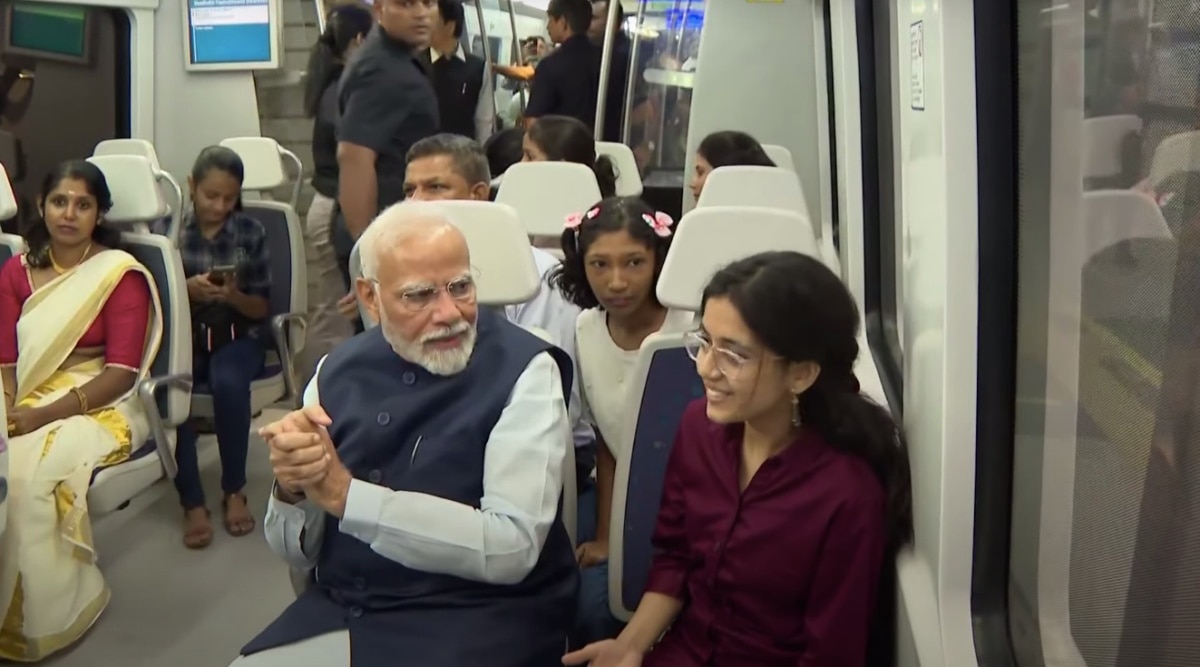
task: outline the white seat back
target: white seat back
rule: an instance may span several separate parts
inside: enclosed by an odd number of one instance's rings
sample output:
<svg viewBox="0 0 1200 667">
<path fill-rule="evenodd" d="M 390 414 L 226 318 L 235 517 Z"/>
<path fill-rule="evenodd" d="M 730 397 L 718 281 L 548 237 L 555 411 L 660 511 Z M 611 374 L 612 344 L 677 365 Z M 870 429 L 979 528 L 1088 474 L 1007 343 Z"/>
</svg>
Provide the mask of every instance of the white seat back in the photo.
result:
<svg viewBox="0 0 1200 667">
<path fill-rule="evenodd" d="M 0 164 L 0 220 L 7 220 L 15 216 L 18 212 L 19 207 L 17 198 L 11 184 L 11 180 L 2 164 Z"/>
<path fill-rule="evenodd" d="M 634 154 L 630 147 L 622 143 L 614 142 L 597 141 L 595 145 L 597 154 L 609 157 L 612 161 L 617 173 L 616 190 L 616 195 L 624 197 L 640 197 L 643 192 L 643 183 Z"/>
<path fill-rule="evenodd" d="M 86 158 L 103 172 L 113 198 L 113 207 L 105 216 L 106 223 L 122 225 L 126 229 L 148 234 L 149 224 L 171 215 L 171 210 L 162 194 L 158 184 L 159 175 L 148 158 L 138 155 L 103 155 Z M 177 214 L 170 225 L 172 240 L 177 239 L 178 223 Z"/>
<path fill-rule="evenodd" d="M 514 209 L 508 205 L 494 202 L 474 201 L 445 201 L 436 203 L 466 238 L 473 268 L 477 274 L 477 303 L 482 306 L 503 306 L 524 303 L 536 295 L 540 287 L 540 277 L 527 235 Z M 361 247 L 356 243 L 349 256 L 351 280 L 361 277 Z M 363 306 L 359 304 L 364 326 L 374 326 Z"/>
<path fill-rule="evenodd" d="M 774 164 L 779 168 L 794 172 L 795 173 L 795 166 L 791 151 L 785 147 L 773 144 L 763 144 L 762 147 L 764 151 Z"/>
<path fill-rule="evenodd" d="M 288 161 L 295 171 L 291 195 L 288 203 L 293 210 L 297 207 L 303 180 L 303 164 L 297 155 L 281 146 L 275 139 L 268 137 L 237 137 L 221 140 L 220 145 L 235 151 L 242 159 L 245 171 L 245 179 L 243 183 L 243 191 L 261 194 L 287 184 L 289 176 L 283 162 Z"/>
<path fill-rule="evenodd" d="M 1125 138 L 1131 133 L 1141 132 L 1143 125 L 1142 119 L 1134 115 L 1115 115 L 1086 118 L 1083 123 L 1083 161 L 1084 179 L 1119 176 L 1123 171 L 1121 146 Z"/>
<path fill-rule="evenodd" d="M 502 203 L 479 201 L 446 201 L 437 203 L 466 238 L 472 266 L 477 272 L 477 302 L 484 306 L 503 306 L 523 303 L 533 298 L 538 292 L 540 279 L 527 234 L 514 208 Z"/>
<path fill-rule="evenodd" d="M 671 308 L 696 312 L 700 309 L 702 292 L 709 279 L 723 266 L 738 259 L 769 250 L 790 250 L 816 257 L 821 256 L 814 238 L 801 232 L 808 222 L 798 213 L 790 210 L 745 206 L 700 207 L 687 213 L 678 224 L 656 288 L 657 297 L 663 305 Z"/>
<path fill-rule="evenodd" d="M 1149 178 L 1151 184 L 1156 186 L 1173 174 L 1192 171 L 1200 171 L 1200 130 L 1193 130 L 1172 135 L 1162 140 L 1155 150 L 1150 169 Z"/>
<path fill-rule="evenodd" d="M 590 167 L 570 162 L 532 162 L 515 164 L 508 169 L 497 192 L 496 202 L 512 206 L 518 213 L 528 235 L 547 236 L 558 236 L 562 233 L 566 216 L 586 210 L 602 199 L 594 173 Z"/>
<path fill-rule="evenodd" d="M 147 158 L 155 170 L 162 169 L 154 146 L 149 141 L 141 139 L 122 138 L 101 141 L 94 147 L 93 156 L 124 155 L 135 155 Z"/>
<path fill-rule="evenodd" d="M 1128 190 L 1097 190 L 1083 193 L 1082 226 L 1083 242 L 1086 249 L 1085 260 L 1109 247 L 1121 242 L 1138 239 L 1174 239 L 1173 235 L 1157 203 L 1147 195 Z"/>
<path fill-rule="evenodd" d="M 795 211 L 811 222 L 809 229 L 814 238 L 819 237 L 819 230 L 812 225 L 807 201 L 795 172 L 778 167 L 744 166 L 728 166 L 715 169 L 707 177 L 696 207 L 715 206 L 757 206 Z"/>
</svg>

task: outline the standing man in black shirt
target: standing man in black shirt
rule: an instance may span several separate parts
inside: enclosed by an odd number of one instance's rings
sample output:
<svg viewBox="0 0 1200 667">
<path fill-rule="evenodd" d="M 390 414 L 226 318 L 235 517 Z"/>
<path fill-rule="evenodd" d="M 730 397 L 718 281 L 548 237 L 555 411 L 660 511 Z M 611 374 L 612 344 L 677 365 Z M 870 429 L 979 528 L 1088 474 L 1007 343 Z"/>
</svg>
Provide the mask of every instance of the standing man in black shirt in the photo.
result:
<svg viewBox="0 0 1200 667">
<path fill-rule="evenodd" d="M 489 73 L 485 76 L 486 62 L 483 58 L 467 53 L 460 43 L 465 27 L 464 9 L 461 0 L 438 0 L 438 13 L 435 17 L 430 48 L 422 51 L 422 61 L 430 75 L 438 102 L 441 132 L 462 135 L 482 143 L 491 136 L 494 124 L 493 75 Z"/>
<path fill-rule="evenodd" d="M 592 19 L 592 6 L 590 0 L 551 0 L 547 8 L 547 27 L 551 40 L 560 46 L 539 63 L 535 73 L 525 113 L 526 127 L 543 115 L 561 115 L 577 118 L 590 128 L 594 126 L 599 81 L 600 53 L 589 39 L 588 32 Z"/>
<path fill-rule="evenodd" d="M 348 260 L 354 243 L 381 210 L 404 199 L 404 182 L 407 151 L 415 142 L 439 132 L 437 101 L 432 87 L 418 60 L 418 53 L 429 46 L 437 0 L 374 0 L 377 24 L 347 67 L 339 83 L 338 102 L 340 117 L 337 125 L 339 180 L 338 199 L 339 213 L 333 232 L 333 243 L 349 289 Z M 339 303 L 344 312 L 353 311 L 354 296 L 352 292 Z"/>
</svg>

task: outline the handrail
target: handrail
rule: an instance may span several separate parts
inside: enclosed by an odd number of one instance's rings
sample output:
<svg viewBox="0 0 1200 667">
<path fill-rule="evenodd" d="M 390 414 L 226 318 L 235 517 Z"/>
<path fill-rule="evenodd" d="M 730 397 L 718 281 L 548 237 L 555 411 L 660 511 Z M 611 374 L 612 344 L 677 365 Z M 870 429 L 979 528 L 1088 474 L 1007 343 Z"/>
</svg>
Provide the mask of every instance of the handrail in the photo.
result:
<svg viewBox="0 0 1200 667">
<path fill-rule="evenodd" d="M 488 36 L 485 17 L 482 6 L 482 0 L 474 0 L 470 3 L 475 7 L 483 47 L 485 63 L 484 77 L 490 77 L 493 82 L 496 76 Z M 492 128 L 489 132 L 494 130 L 496 126 L 496 119 L 498 115 L 498 110 L 496 106 L 496 100 L 495 90 L 493 90 L 489 106 L 491 107 L 492 113 Z"/>
<path fill-rule="evenodd" d="M 637 79 L 641 45 L 641 29 L 644 21 L 647 2 L 639 2 L 636 22 L 630 52 L 628 74 L 623 109 L 621 133 L 621 142 L 629 146 L 632 132 L 632 113 L 633 101 L 638 83 Z"/>
<path fill-rule="evenodd" d="M 603 140 L 605 118 L 606 98 L 609 93 L 609 77 L 612 66 L 613 49 L 617 31 L 621 30 L 621 26 L 613 26 L 621 8 L 620 2 L 609 2 L 603 43 L 594 126 L 594 139 L 598 141 Z"/>
<path fill-rule="evenodd" d="M 319 34 L 324 34 L 326 27 L 327 10 L 325 4 L 325 0 L 313 0 L 317 15 L 317 25 Z"/>
</svg>

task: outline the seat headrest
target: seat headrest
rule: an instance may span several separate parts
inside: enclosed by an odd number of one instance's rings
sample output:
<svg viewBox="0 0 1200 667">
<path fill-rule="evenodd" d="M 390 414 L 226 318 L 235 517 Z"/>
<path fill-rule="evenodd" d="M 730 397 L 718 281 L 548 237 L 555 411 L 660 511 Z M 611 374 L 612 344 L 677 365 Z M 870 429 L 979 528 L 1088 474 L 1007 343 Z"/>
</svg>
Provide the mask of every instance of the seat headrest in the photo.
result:
<svg viewBox="0 0 1200 667">
<path fill-rule="evenodd" d="M 268 137 L 237 137 L 223 140 L 219 144 L 236 152 L 242 160 L 245 171 L 243 190 L 252 191 L 264 191 L 280 187 L 288 182 L 288 176 L 283 164 L 283 151 L 276 140 Z"/>
<path fill-rule="evenodd" d="M 819 259 L 820 255 L 814 238 L 803 231 L 810 228 L 808 221 L 798 213 L 788 210 L 757 207 L 728 207 L 697 208 L 685 214 L 675 229 L 675 233 L 656 287 L 656 293 L 660 302 L 669 308 L 696 312 L 700 310 L 703 291 L 709 281 L 718 270 L 735 261 L 766 251 L 796 251 Z"/>
<path fill-rule="evenodd" d="M 500 306 L 524 303 L 535 296 L 539 288 L 540 277 L 533 256 L 528 237 L 515 209 L 505 204 L 481 201 L 447 201 L 437 203 L 466 238 L 473 268 L 477 271 L 477 299 L 481 305 Z"/>
<path fill-rule="evenodd" d="M 156 171 L 160 171 L 161 167 L 155 148 L 149 141 L 141 139 L 111 139 L 102 141 L 97 144 L 93 152 L 93 156 L 126 155 L 135 155 L 147 158 Z"/>
<path fill-rule="evenodd" d="M 169 214 L 169 208 L 158 185 L 157 173 L 148 158 L 138 155 L 103 155 L 86 158 L 103 172 L 113 199 L 113 207 L 105 216 L 105 220 L 114 223 L 127 223 L 148 222 L 160 219 Z"/>
<path fill-rule="evenodd" d="M 11 183 L 4 166 L 0 163 L 0 220 L 8 220 L 15 216 L 18 212 L 18 202 L 15 194 L 12 188 Z"/>
<path fill-rule="evenodd" d="M 808 218 L 810 214 L 804 193 L 796 173 L 779 167 L 746 166 L 728 166 L 715 169 L 706 180 L 696 207 L 709 206 L 758 206 L 795 211 Z"/>
<path fill-rule="evenodd" d="M 790 150 L 783 146 L 772 144 L 763 144 L 762 147 L 766 154 L 776 166 L 776 167 L 790 171 L 795 172 L 795 167 L 793 158 Z"/>
<path fill-rule="evenodd" d="M 593 171 L 589 166 L 567 162 L 523 162 L 512 165 L 505 173 L 497 193 L 496 202 L 510 205 L 516 210 L 528 235 L 561 235 L 567 215 L 584 211 L 601 200 L 600 190 Z"/>
</svg>

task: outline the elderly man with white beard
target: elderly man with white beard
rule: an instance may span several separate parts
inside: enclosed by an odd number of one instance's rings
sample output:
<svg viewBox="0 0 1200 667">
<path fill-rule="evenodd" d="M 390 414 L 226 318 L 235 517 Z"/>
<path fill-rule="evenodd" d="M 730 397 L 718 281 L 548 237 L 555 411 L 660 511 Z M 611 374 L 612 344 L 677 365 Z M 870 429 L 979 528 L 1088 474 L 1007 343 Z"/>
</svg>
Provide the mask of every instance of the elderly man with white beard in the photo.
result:
<svg viewBox="0 0 1200 667">
<path fill-rule="evenodd" d="M 573 551 L 559 513 L 563 468 L 571 433 L 565 398 L 569 393 L 572 365 L 568 355 L 488 309 L 479 309 L 466 241 L 437 204 L 407 202 L 388 208 L 365 230 L 358 296 L 380 325 L 338 346 L 322 361 L 304 396 L 305 407 L 264 428 L 276 481 L 264 524 L 269 546 L 295 569 L 315 569 L 315 581 L 279 618 L 243 649 L 237 667 L 391 667 L 395 665 L 533 667 L 559 665 L 579 580 Z"/>
</svg>

